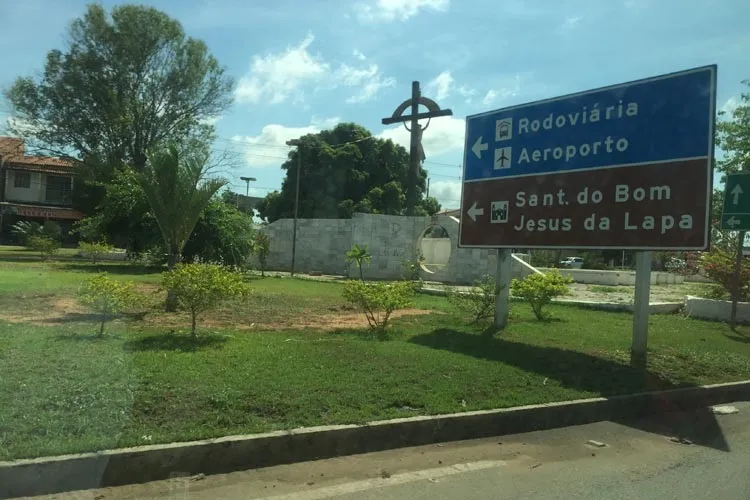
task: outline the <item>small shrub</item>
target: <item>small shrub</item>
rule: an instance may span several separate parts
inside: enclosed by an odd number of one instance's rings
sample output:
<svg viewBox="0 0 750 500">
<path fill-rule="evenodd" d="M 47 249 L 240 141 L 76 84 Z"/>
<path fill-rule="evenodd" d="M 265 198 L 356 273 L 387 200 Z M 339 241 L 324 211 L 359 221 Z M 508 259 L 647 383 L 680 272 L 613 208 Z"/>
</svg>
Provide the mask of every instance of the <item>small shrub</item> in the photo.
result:
<svg viewBox="0 0 750 500">
<path fill-rule="evenodd" d="M 113 279 L 106 273 L 100 273 L 88 280 L 79 291 L 79 301 L 100 316 L 99 336 L 104 335 L 105 324 L 117 314 L 140 304 L 140 298 L 135 291 L 133 283 Z"/>
<path fill-rule="evenodd" d="M 402 275 L 403 279 L 411 282 L 415 284 L 417 290 L 421 289 L 423 285 L 423 281 L 421 277 L 422 265 L 424 261 L 424 258 L 421 252 L 417 252 L 412 260 L 406 259 L 402 261 L 402 265 L 403 271 Z"/>
<path fill-rule="evenodd" d="M 267 264 L 267 260 L 270 250 L 270 240 L 269 235 L 261 231 L 257 231 L 253 240 L 253 250 L 257 255 L 260 266 L 262 276 L 264 277 Z"/>
<path fill-rule="evenodd" d="M 395 310 L 412 306 L 411 300 L 416 292 L 414 283 L 407 281 L 368 283 L 358 280 L 349 280 L 344 285 L 343 295 L 346 300 L 354 305 L 365 314 L 369 327 L 377 334 L 379 339 L 383 340 L 387 337 L 386 330 L 390 317 Z"/>
<path fill-rule="evenodd" d="M 346 254 L 346 263 L 354 263 L 359 267 L 360 280 L 364 282 L 363 273 L 363 264 L 369 264 L 371 260 L 371 254 L 369 253 L 367 245 L 358 246 L 358 244 L 354 244 L 350 250 Z"/>
<path fill-rule="evenodd" d="M 701 258 L 701 265 L 707 277 L 715 282 L 719 285 L 731 296 L 733 293 L 733 289 L 735 270 L 735 259 L 733 255 L 716 248 L 709 253 L 704 254 Z M 747 302 L 750 300 L 750 265 L 743 257 L 742 261 L 740 275 L 740 291 L 738 301 Z"/>
<path fill-rule="evenodd" d="M 174 270 L 162 273 L 162 280 L 164 288 L 175 294 L 179 306 L 190 313 L 191 319 L 191 335 L 196 336 L 197 317 L 204 312 L 217 307 L 220 303 L 237 296 L 245 296 L 249 291 L 240 274 L 214 264 L 194 263 L 196 264 L 178 264 Z"/>
<path fill-rule="evenodd" d="M 93 264 L 97 264 L 101 257 L 113 251 L 114 249 L 113 245 L 108 244 L 104 242 L 96 242 L 92 243 L 88 242 L 79 242 L 79 250 L 83 255 L 91 260 Z"/>
<path fill-rule="evenodd" d="M 13 225 L 11 231 L 18 239 L 21 245 L 29 246 L 29 238 L 36 236 L 43 236 L 42 227 L 39 223 L 31 221 L 22 220 Z"/>
<path fill-rule="evenodd" d="M 62 230 L 58 222 L 48 220 L 44 222 L 41 231 L 42 235 L 54 240 L 58 241 L 62 239 Z"/>
<path fill-rule="evenodd" d="M 524 299 L 530 304 L 537 319 L 544 319 L 542 308 L 546 305 L 550 303 L 553 298 L 569 294 L 568 284 L 572 282 L 572 279 L 562 276 L 558 270 L 553 270 L 545 274 L 539 274 L 535 273 L 528 276 L 522 280 L 513 279 L 511 283 L 511 291 L 514 296 Z"/>
<path fill-rule="evenodd" d="M 495 301 L 499 288 L 494 278 L 490 275 L 484 275 L 474 282 L 474 289 L 468 291 L 462 292 L 453 289 L 447 291 L 446 296 L 449 303 L 462 314 L 468 315 L 473 318 L 472 323 L 477 323 L 483 320 L 494 318 L 495 306 Z"/>
<path fill-rule="evenodd" d="M 57 253 L 60 247 L 60 242 L 49 237 L 37 235 L 27 237 L 27 247 L 32 250 L 39 252 L 42 259 L 49 259 Z"/>
</svg>

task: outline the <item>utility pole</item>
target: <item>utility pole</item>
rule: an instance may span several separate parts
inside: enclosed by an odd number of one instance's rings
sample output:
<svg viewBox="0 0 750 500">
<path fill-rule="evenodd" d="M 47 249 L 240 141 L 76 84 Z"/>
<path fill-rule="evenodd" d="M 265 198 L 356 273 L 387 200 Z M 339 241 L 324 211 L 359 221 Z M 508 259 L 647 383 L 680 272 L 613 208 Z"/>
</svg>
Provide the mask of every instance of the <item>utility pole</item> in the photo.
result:
<svg viewBox="0 0 750 500">
<path fill-rule="evenodd" d="M 382 124 L 387 125 L 398 123 L 403 123 L 405 127 L 410 133 L 410 161 L 407 179 L 407 216 L 413 216 L 417 199 L 417 181 L 419 174 L 419 168 L 425 157 L 421 142 L 423 132 L 429 125 L 429 119 L 444 116 L 450 116 L 454 113 L 449 109 L 441 110 L 438 104 L 433 100 L 422 96 L 419 81 L 412 81 L 412 97 L 399 105 L 390 117 L 382 119 Z M 429 110 L 425 113 L 419 113 L 419 105 L 425 106 Z M 423 128 L 419 124 L 419 119 L 428 119 L 427 123 Z M 411 114 L 403 115 L 406 110 L 411 109 Z"/>
<path fill-rule="evenodd" d="M 430 179 L 428 176 L 427 181 L 426 197 L 430 198 L 429 197 L 430 185 Z"/>
<path fill-rule="evenodd" d="M 298 221 L 299 190 L 300 188 L 300 174 L 302 165 L 301 148 L 300 140 L 296 139 L 285 142 L 289 146 L 297 146 L 297 158 L 296 183 L 294 209 L 293 228 L 292 248 L 291 265 L 291 276 L 295 275 L 296 253 L 297 225 Z"/>
</svg>

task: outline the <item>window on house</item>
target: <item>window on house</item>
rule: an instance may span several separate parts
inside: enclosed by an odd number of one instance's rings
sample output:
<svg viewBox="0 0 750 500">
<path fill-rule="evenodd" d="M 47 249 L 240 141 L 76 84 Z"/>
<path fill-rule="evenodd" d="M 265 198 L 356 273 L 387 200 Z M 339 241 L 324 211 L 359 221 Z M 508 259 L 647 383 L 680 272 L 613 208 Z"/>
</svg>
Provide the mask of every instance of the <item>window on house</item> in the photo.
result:
<svg viewBox="0 0 750 500">
<path fill-rule="evenodd" d="M 14 172 L 14 188 L 24 188 L 28 189 L 31 185 L 31 177 L 29 172 Z"/>
<path fill-rule="evenodd" d="M 71 203 L 72 179 L 70 176 L 66 176 L 46 175 L 46 188 L 45 201 L 49 203 L 67 204 Z"/>
</svg>

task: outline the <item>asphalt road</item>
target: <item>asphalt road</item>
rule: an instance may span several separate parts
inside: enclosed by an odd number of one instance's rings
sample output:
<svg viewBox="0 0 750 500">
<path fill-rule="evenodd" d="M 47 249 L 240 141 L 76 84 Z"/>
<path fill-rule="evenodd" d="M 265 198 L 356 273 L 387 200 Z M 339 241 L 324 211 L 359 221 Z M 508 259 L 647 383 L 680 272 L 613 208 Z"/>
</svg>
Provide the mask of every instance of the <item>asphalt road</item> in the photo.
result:
<svg viewBox="0 0 750 500">
<path fill-rule="evenodd" d="M 707 410 L 620 423 L 609 422 L 479 440 L 412 448 L 206 477 L 176 478 L 147 484 L 36 497 L 35 500 L 179 500 L 239 499 L 314 500 L 323 498 L 377 500 L 555 499 L 640 500 L 701 499 L 750 500 L 750 402 L 732 403 L 740 412 L 732 415 L 715 415 Z"/>
</svg>

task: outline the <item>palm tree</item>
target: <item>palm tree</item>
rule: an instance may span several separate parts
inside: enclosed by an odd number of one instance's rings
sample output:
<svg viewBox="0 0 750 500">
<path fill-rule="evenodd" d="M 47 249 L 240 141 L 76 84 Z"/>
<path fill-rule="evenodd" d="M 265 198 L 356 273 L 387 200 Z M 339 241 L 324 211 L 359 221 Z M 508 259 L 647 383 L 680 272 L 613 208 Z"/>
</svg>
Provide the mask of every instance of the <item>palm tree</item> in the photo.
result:
<svg viewBox="0 0 750 500">
<path fill-rule="evenodd" d="M 168 255 L 167 263 L 168 269 L 172 270 L 181 259 L 181 253 L 201 214 L 211 199 L 227 182 L 223 179 L 208 177 L 209 170 L 208 163 L 210 153 L 206 147 L 189 147 L 182 150 L 171 144 L 168 148 L 157 150 L 150 154 L 146 167 L 137 177 L 160 229 Z M 176 306 L 175 296 L 169 292 L 167 299 L 167 310 L 174 310 Z"/>
<path fill-rule="evenodd" d="M 360 278 L 364 283 L 363 272 L 363 264 L 369 264 L 371 260 L 371 255 L 368 250 L 367 245 L 358 246 L 358 244 L 354 244 L 352 248 L 346 253 L 346 262 L 351 263 L 355 263 L 359 269 Z"/>
</svg>

